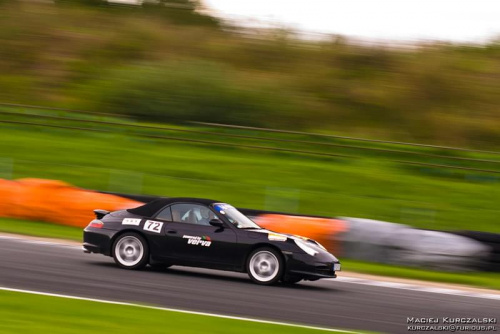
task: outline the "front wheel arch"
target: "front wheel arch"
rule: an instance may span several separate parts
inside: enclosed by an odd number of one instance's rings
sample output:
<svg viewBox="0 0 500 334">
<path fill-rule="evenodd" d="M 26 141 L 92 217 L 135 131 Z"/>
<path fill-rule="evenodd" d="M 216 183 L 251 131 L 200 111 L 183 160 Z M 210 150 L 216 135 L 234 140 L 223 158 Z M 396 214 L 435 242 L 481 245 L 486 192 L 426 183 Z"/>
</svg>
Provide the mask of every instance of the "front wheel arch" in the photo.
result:
<svg viewBox="0 0 500 334">
<path fill-rule="evenodd" d="M 280 281 L 284 276 L 286 271 L 284 258 L 282 255 L 280 250 L 275 247 L 262 246 L 254 248 L 247 257 L 247 262 L 245 266 L 247 273 L 252 281 L 261 285 L 273 285 Z"/>
<path fill-rule="evenodd" d="M 253 245 L 248 251 L 245 256 L 245 258 L 243 264 L 244 272 L 247 273 L 247 269 L 246 265 L 248 262 L 250 256 L 256 249 L 261 248 L 273 248 L 280 256 L 284 266 L 285 272 L 286 270 L 286 260 L 281 250 L 276 246 L 271 244 L 265 243 L 260 243 Z"/>
</svg>

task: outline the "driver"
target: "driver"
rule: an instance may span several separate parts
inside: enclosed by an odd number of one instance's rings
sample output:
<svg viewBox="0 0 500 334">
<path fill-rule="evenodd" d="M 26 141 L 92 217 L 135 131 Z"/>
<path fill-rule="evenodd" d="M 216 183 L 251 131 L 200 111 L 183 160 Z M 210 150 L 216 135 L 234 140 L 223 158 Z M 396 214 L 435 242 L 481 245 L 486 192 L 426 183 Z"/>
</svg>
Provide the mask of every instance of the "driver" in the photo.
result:
<svg viewBox="0 0 500 334">
<path fill-rule="evenodd" d="M 211 220 L 211 216 L 213 216 L 208 208 L 200 208 L 200 212 L 201 218 L 198 222 L 199 224 L 204 225 L 210 225 L 209 222 Z"/>
</svg>

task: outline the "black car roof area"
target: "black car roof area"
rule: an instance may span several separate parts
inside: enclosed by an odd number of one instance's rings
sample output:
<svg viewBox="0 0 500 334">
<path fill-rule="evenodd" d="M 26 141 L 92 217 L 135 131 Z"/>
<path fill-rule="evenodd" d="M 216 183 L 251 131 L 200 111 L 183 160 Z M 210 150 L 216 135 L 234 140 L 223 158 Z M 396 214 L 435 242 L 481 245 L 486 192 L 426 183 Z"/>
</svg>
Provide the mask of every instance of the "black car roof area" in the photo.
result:
<svg viewBox="0 0 500 334">
<path fill-rule="evenodd" d="M 183 197 L 173 197 L 171 198 L 159 198 L 152 201 L 141 206 L 131 209 L 127 209 L 127 211 L 133 214 L 148 217 L 152 216 L 161 209 L 167 205 L 175 203 L 193 203 L 205 205 L 210 205 L 216 203 L 223 203 L 215 200 L 195 198 Z"/>
</svg>

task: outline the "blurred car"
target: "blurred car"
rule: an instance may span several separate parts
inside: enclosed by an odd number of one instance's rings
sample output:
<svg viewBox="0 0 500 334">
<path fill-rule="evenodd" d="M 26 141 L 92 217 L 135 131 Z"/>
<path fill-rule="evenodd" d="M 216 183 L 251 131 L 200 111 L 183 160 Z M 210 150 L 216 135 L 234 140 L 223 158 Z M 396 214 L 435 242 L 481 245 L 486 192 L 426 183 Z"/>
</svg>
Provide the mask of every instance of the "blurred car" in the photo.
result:
<svg viewBox="0 0 500 334">
<path fill-rule="evenodd" d="M 453 271 L 462 271 L 475 270 L 481 267 L 487 260 L 490 251 L 488 246 L 473 239 L 444 232 L 415 229 L 406 225 L 368 219 L 341 217 L 343 221 L 347 223 L 348 229 L 338 235 L 344 256 L 355 259 L 384 263 Z"/>
<path fill-rule="evenodd" d="M 389 264 L 394 263 L 400 244 L 401 243 L 397 242 L 399 235 L 404 234 L 413 228 L 405 225 L 368 219 L 345 217 L 340 217 L 347 225 L 347 229 L 338 235 L 340 242 L 340 247 L 343 256 L 349 257 L 349 258 Z"/>
<path fill-rule="evenodd" d="M 317 280 L 323 278 L 335 278 L 340 266 L 339 260 L 314 240 L 287 234 L 276 233 L 262 228 L 229 204 L 205 199 L 183 198 L 161 198 L 136 208 L 112 212 L 101 210 L 95 210 L 96 217 L 84 230 L 84 251 L 88 253 L 98 253 L 113 257 L 118 266 L 128 269 L 140 269 L 149 264 L 158 267 L 167 267 L 173 265 L 181 265 L 242 272 L 246 272 L 254 282 L 267 285 L 281 281 L 285 283 L 295 283 L 301 280 Z"/>
<path fill-rule="evenodd" d="M 395 263 L 400 264 L 414 264 L 426 268 L 453 271 L 467 271 L 476 270 L 482 267 L 487 260 L 490 250 L 488 246 L 472 239 L 465 237 L 445 232 L 425 230 L 411 229 L 399 235 L 394 244 L 399 250 L 396 254 Z"/>
</svg>

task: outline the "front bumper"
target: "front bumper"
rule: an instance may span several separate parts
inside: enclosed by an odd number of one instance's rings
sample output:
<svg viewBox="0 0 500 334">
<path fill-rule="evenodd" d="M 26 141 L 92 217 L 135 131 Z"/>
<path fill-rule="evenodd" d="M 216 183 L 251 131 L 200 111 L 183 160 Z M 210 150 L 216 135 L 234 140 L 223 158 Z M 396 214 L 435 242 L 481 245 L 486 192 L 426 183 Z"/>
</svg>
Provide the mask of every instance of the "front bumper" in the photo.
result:
<svg viewBox="0 0 500 334">
<path fill-rule="evenodd" d="M 97 253 L 106 255 L 111 257 L 111 241 L 113 237 L 117 231 L 104 229 L 99 229 L 91 227 L 84 228 L 83 239 L 83 248 L 84 252 Z"/>
<path fill-rule="evenodd" d="M 340 269 L 340 262 L 331 256 L 311 256 L 307 254 L 295 253 L 290 253 L 288 254 L 284 254 L 286 259 L 286 274 L 290 276 L 300 276 L 307 280 L 316 280 L 322 278 L 337 278 L 336 271 Z"/>
</svg>

